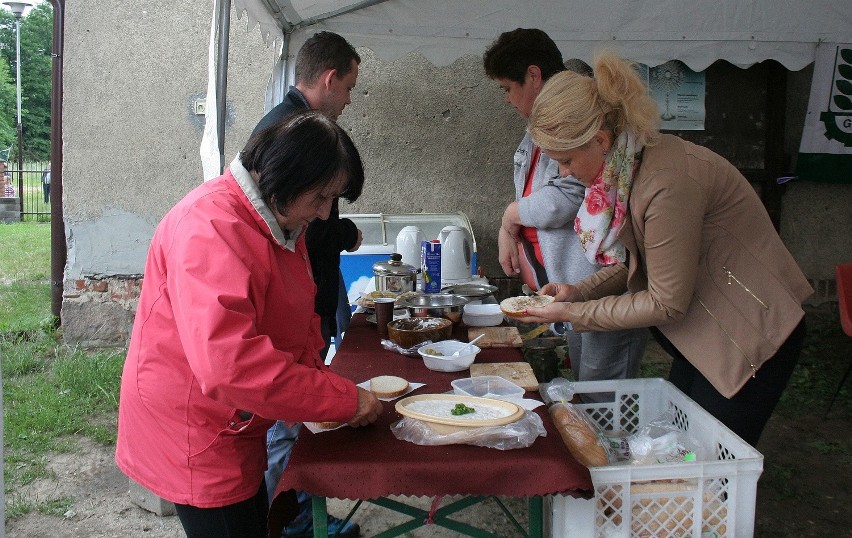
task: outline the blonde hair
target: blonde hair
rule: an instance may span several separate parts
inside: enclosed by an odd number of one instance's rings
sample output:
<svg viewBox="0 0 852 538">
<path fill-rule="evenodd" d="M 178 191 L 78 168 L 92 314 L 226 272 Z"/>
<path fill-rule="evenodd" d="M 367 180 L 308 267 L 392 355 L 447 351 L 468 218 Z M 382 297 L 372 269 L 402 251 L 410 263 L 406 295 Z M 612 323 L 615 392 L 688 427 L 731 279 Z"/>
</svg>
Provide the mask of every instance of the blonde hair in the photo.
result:
<svg viewBox="0 0 852 538">
<path fill-rule="evenodd" d="M 594 61 L 594 79 L 568 71 L 556 74 L 547 81 L 535 101 L 531 112 L 528 130 L 535 144 L 547 151 L 565 151 L 579 147 L 590 141 L 599 130 L 611 130 L 616 138 L 626 130 L 630 130 L 642 145 L 654 145 L 659 135 L 659 111 L 645 84 L 633 68 L 632 62 L 625 60 L 608 50 L 599 54 Z"/>
</svg>

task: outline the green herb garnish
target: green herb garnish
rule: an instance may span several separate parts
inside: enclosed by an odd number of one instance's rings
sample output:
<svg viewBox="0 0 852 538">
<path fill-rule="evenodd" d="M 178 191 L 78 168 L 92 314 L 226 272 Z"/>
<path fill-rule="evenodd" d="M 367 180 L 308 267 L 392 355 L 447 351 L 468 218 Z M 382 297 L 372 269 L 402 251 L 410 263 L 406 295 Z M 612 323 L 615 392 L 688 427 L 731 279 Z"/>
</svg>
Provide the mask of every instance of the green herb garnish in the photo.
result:
<svg viewBox="0 0 852 538">
<path fill-rule="evenodd" d="M 476 412 L 474 408 L 466 406 L 464 403 L 457 403 L 451 411 L 451 415 L 457 416 L 467 414 L 474 413 Z"/>
</svg>

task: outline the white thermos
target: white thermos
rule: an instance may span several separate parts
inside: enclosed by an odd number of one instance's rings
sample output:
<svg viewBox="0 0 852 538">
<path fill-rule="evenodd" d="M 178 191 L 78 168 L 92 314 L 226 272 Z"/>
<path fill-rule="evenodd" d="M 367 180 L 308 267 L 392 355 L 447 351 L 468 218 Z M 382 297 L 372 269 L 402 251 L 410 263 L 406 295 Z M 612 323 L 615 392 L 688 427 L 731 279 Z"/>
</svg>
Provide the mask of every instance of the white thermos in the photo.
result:
<svg viewBox="0 0 852 538">
<path fill-rule="evenodd" d="M 416 226 L 405 226 L 398 234 L 396 238 L 395 252 L 399 253 L 402 257 L 402 263 L 418 268 L 421 268 L 421 242 L 426 240 L 422 231 Z M 421 290 L 423 277 L 421 273 L 417 274 L 417 290 Z"/>
<path fill-rule="evenodd" d="M 441 231 L 438 238 L 441 244 L 441 283 L 442 287 L 449 285 L 469 282 L 472 278 L 472 250 L 468 237 L 463 228 L 456 226 L 446 226 Z"/>
</svg>

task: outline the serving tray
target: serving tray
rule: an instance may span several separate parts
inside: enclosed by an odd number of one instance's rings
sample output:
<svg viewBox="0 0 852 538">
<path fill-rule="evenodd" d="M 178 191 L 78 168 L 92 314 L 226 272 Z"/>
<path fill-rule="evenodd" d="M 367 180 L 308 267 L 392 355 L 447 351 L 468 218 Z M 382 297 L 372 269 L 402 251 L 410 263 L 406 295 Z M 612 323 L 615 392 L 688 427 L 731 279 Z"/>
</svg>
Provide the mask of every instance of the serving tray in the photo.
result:
<svg viewBox="0 0 852 538">
<path fill-rule="evenodd" d="M 515 422 L 523 416 L 524 410 L 519 406 L 513 403 L 494 399 L 450 394 L 423 394 L 404 398 L 395 404 L 396 411 L 402 415 L 427 422 L 432 427 L 441 433 L 449 433 L 469 428 L 499 426 Z M 408 405 L 420 401 L 426 401 L 445 402 L 452 407 L 459 402 L 475 409 L 477 405 L 485 405 L 505 409 L 508 414 L 501 417 L 486 419 L 465 418 L 470 415 L 463 415 L 459 417 L 451 417 L 437 416 L 416 411 L 407 408 Z"/>
</svg>

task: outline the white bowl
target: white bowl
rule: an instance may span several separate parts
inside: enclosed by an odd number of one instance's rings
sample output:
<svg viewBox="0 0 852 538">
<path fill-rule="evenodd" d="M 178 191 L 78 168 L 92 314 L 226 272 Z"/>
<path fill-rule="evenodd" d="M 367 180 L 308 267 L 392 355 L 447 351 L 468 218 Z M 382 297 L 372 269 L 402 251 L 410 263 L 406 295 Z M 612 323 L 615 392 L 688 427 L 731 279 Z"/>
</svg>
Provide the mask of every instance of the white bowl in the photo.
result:
<svg viewBox="0 0 852 538">
<path fill-rule="evenodd" d="M 463 316 L 463 320 L 466 325 L 480 327 L 501 325 L 504 319 L 504 315 L 500 308 L 499 304 L 468 304 L 464 306 Z"/>
<path fill-rule="evenodd" d="M 468 369 L 474 361 L 476 356 L 481 350 L 475 345 L 469 346 L 468 350 L 462 354 L 457 356 L 451 355 L 456 351 L 469 344 L 456 340 L 445 340 L 421 346 L 417 352 L 422 356 L 426 367 L 432 370 L 446 372 L 454 372 Z"/>
</svg>

